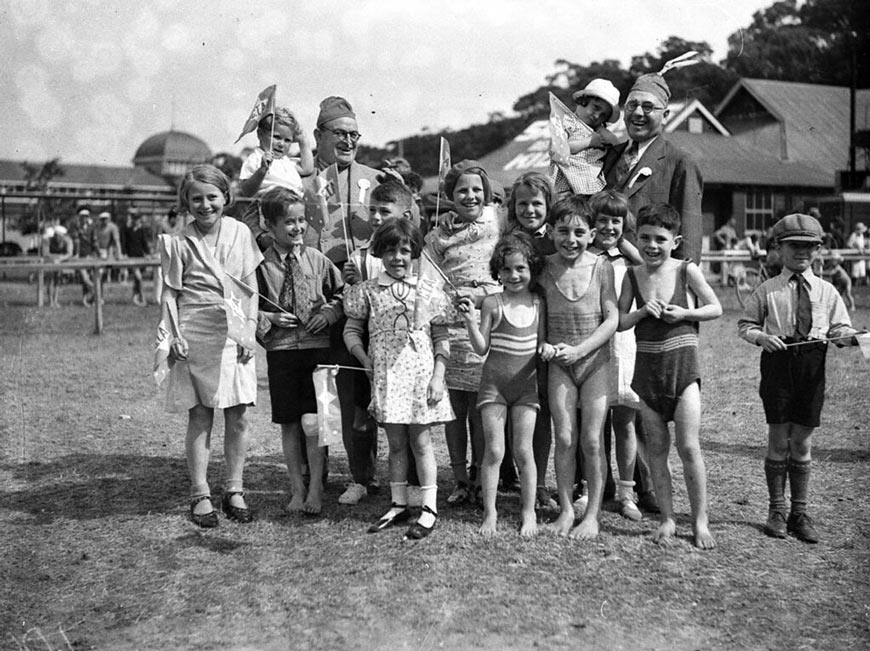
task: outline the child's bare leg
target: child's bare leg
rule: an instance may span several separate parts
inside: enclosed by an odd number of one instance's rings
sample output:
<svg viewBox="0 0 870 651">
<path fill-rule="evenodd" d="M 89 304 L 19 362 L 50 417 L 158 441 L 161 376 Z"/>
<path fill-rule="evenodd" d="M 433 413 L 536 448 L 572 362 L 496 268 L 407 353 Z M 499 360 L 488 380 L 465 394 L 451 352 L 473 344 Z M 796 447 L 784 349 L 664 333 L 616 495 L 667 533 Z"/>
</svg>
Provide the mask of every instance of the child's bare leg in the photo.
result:
<svg viewBox="0 0 870 651">
<path fill-rule="evenodd" d="M 534 433 L 538 412 L 531 407 L 525 406 L 513 406 L 511 410 L 513 452 L 519 473 L 521 488 L 521 520 L 520 535 L 524 537 L 531 537 L 537 534 L 537 523 L 535 511 L 535 503 L 537 476 L 533 444 Z"/>
<path fill-rule="evenodd" d="M 306 454 L 308 462 L 310 475 L 307 495 L 303 507 L 303 511 L 308 514 L 315 515 L 320 513 L 322 509 L 323 481 L 324 459 L 325 459 L 324 448 L 319 445 L 319 427 L 316 414 L 303 414 L 301 421 L 302 432 L 305 437 L 306 445 Z"/>
<path fill-rule="evenodd" d="M 683 471 L 691 507 L 693 520 L 694 542 L 695 546 L 701 549 L 711 549 L 717 546 L 709 528 L 706 487 L 706 471 L 699 443 L 700 415 L 700 388 L 698 383 L 693 383 L 683 391 L 676 409 L 674 418 L 676 447 L 683 465 Z"/>
<path fill-rule="evenodd" d="M 551 363 L 549 373 L 549 388 L 550 408 L 554 423 L 555 456 L 554 457 L 560 513 L 556 520 L 546 528 L 559 535 L 567 535 L 573 525 L 575 517 L 572 499 L 572 495 L 576 466 L 577 427 L 576 408 L 578 391 L 572 377 L 562 367 Z"/>
<path fill-rule="evenodd" d="M 653 535 L 653 541 L 658 543 L 667 544 L 674 535 L 676 530 L 673 509 L 673 501 L 670 469 L 668 465 L 668 458 L 671 442 L 668 426 L 661 415 L 642 401 L 640 411 L 647 444 L 648 460 L 660 511 L 660 526 Z"/>
<path fill-rule="evenodd" d="M 250 426 L 246 411 L 246 405 L 237 405 L 224 409 L 225 429 L 224 439 L 225 475 L 225 490 L 229 492 L 240 491 L 229 498 L 229 502 L 234 508 L 248 508 L 242 495 L 244 467 L 248 448 Z"/>
<path fill-rule="evenodd" d="M 209 494 L 207 471 L 210 453 L 210 440 L 213 421 L 213 409 L 198 405 L 189 410 L 189 417 L 185 443 L 187 465 L 191 483 L 191 497 Z M 194 513 L 200 515 L 208 513 L 213 509 L 210 500 L 203 500 L 194 506 Z"/>
<path fill-rule="evenodd" d="M 291 512 L 299 512 L 303 510 L 306 494 L 306 490 L 302 470 L 302 456 L 300 440 L 301 434 L 301 425 L 297 422 L 281 424 L 282 434 L 282 449 L 288 471 L 291 489 L 291 500 L 285 509 Z"/>
<path fill-rule="evenodd" d="M 420 484 L 422 501 L 421 506 L 430 508 L 431 512 L 423 510 L 417 521 L 421 525 L 428 528 L 434 526 L 437 512 L 437 467 L 434 450 L 431 440 L 429 425 L 408 425 L 407 428 L 410 447 L 415 459 L 418 477 Z"/>
<path fill-rule="evenodd" d="M 584 461 L 584 473 L 588 488 L 588 503 L 581 521 L 571 532 L 572 537 L 583 539 L 594 539 L 599 533 L 599 521 L 606 469 L 603 440 L 603 429 L 608 407 L 608 371 L 606 366 L 602 366 L 583 382 L 579 393 L 582 412 L 579 437 Z"/>
<path fill-rule="evenodd" d="M 505 453 L 505 428 L 507 408 L 504 404 L 488 403 L 480 409 L 485 440 L 485 446 L 481 466 L 481 483 L 484 513 L 483 520 L 478 532 L 486 537 L 496 534 L 497 517 L 496 500 L 499 473 L 499 469 Z"/>
<path fill-rule="evenodd" d="M 391 423 L 383 425 L 389 444 L 389 472 L 391 485 L 403 483 L 407 486 L 408 460 L 408 451 L 409 447 L 408 426 L 403 424 L 394 424 Z M 407 506 L 407 500 L 406 502 L 400 506 Z M 420 476 L 421 483 L 425 480 Z M 422 471 L 418 467 L 418 474 Z"/>
</svg>

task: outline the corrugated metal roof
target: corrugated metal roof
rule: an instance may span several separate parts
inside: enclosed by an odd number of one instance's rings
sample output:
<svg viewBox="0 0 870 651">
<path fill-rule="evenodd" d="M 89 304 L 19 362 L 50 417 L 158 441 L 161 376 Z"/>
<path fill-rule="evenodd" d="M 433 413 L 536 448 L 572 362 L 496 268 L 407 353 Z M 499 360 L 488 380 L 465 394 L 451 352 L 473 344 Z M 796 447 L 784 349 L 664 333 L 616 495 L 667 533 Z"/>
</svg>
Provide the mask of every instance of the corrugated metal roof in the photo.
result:
<svg viewBox="0 0 870 651">
<path fill-rule="evenodd" d="M 121 189 L 133 187 L 143 190 L 173 190 L 173 186 L 161 177 L 154 175 L 141 167 L 124 167 L 72 164 L 68 164 L 61 162 L 60 166 L 65 174 L 54 179 L 52 184 L 65 185 L 80 185 L 88 187 L 100 187 Z M 20 161 L 7 160 L 0 160 L 0 180 L 24 182 L 25 172 Z"/>
<path fill-rule="evenodd" d="M 849 89 L 844 87 L 755 79 L 742 79 L 732 89 L 714 113 L 719 117 L 727 115 L 729 107 L 742 91 L 749 93 L 777 119 L 784 121 L 788 158 L 793 161 L 800 161 L 835 171 L 847 169 L 849 157 Z M 870 90 L 857 90 L 856 95 L 856 130 L 870 130 Z M 861 161 L 860 168 L 867 162 Z"/>
</svg>

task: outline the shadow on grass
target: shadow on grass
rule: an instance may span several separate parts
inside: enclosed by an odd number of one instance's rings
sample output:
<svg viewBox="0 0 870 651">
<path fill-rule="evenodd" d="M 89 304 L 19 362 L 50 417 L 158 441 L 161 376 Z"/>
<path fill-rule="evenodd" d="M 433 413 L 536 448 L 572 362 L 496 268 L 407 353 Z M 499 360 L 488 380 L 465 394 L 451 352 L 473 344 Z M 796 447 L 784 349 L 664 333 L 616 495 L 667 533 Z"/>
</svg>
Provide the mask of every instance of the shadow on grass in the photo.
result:
<svg viewBox="0 0 870 651">
<path fill-rule="evenodd" d="M 706 440 L 701 443 L 704 453 L 712 452 L 758 459 L 763 459 L 766 451 L 766 444 L 725 443 L 720 441 Z M 862 463 L 870 460 L 870 452 L 861 450 L 842 448 L 828 448 L 815 444 L 813 448 L 812 456 L 814 460 L 835 463 Z"/>
</svg>

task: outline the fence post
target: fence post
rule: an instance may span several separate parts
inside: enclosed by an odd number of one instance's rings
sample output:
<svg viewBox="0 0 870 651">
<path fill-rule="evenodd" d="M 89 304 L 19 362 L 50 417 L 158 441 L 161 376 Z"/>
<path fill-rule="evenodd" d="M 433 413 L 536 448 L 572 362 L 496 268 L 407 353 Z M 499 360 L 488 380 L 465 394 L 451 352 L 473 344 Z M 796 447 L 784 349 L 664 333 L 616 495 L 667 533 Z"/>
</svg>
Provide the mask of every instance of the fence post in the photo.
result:
<svg viewBox="0 0 870 651">
<path fill-rule="evenodd" d="M 102 311 L 103 297 L 101 273 L 101 269 L 98 265 L 93 268 L 94 280 L 94 294 L 95 316 L 95 334 L 101 335 L 103 330 L 103 313 Z"/>
</svg>

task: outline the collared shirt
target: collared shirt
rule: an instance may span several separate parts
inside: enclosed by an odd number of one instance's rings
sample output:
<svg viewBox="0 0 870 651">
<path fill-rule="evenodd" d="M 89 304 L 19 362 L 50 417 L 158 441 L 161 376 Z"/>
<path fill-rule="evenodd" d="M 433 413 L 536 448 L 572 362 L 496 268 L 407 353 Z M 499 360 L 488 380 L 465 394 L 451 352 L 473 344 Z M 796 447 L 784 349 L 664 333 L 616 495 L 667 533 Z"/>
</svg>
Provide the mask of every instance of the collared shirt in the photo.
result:
<svg viewBox="0 0 870 651">
<path fill-rule="evenodd" d="M 797 282 L 791 278 L 795 273 L 784 268 L 780 274 L 762 284 L 747 300 L 743 315 L 738 321 L 738 333 L 744 340 L 757 345 L 760 334 L 768 334 L 783 338 L 796 338 L 797 306 Z M 833 338 L 855 334 L 848 312 L 839 294 L 832 284 L 818 277 L 809 269 L 802 274 L 809 285 L 809 294 L 812 307 L 812 324 L 808 338 L 813 339 Z"/>
<path fill-rule="evenodd" d="M 323 314 L 331 326 L 343 316 L 341 300 L 343 288 L 341 274 L 325 255 L 313 247 L 302 246 L 293 254 L 299 262 L 309 289 L 312 310 L 312 314 Z M 261 314 L 258 324 L 257 334 L 267 350 L 329 348 L 329 327 L 314 335 L 307 332 L 304 327 L 282 328 L 275 326 Z M 273 312 L 278 310 L 271 302 L 263 301 L 263 297 L 279 304 L 285 276 L 285 259 L 290 253 L 273 244 L 265 253 L 257 274 L 260 296 L 260 312 Z"/>
</svg>

